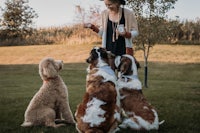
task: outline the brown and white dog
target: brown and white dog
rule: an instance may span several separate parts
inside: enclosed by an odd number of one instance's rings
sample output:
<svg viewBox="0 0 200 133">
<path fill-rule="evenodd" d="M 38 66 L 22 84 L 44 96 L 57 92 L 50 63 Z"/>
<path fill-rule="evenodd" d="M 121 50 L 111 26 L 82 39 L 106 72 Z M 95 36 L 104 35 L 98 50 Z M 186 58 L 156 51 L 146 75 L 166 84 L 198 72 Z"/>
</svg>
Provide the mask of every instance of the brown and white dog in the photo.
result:
<svg viewBox="0 0 200 133">
<path fill-rule="evenodd" d="M 86 82 L 86 92 L 84 95 L 82 102 L 77 106 L 77 110 L 76 111 L 75 116 L 77 123 L 76 122 L 76 127 L 79 133 L 109 133 L 114 132 L 117 130 L 118 122 L 120 119 L 120 115 L 118 112 L 117 98 L 116 83 L 117 78 L 116 77 L 114 72 L 108 64 L 108 54 L 106 50 L 102 48 L 98 47 L 94 47 L 91 51 L 89 58 L 87 59 L 87 63 L 89 63 L 89 65 L 87 69 L 88 72 Z"/>
<path fill-rule="evenodd" d="M 122 128 L 126 128 L 128 127 L 134 130 L 150 130 L 155 129 L 157 130 L 162 122 L 160 123 L 159 123 L 157 111 L 156 112 L 155 108 L 150 105 L 144 96 L 142 92 L 142 86 L 140 80 L 138 79 L 137 68 L 133 57 L 129 55 L 124 55 L 120 57 L 116 57 L 115 64 L 118 69 L 119 74 L 118 75 L 118 79 L 117 83 L 120 95 L 120 99 L 121 107 L 123 113 L 122 113 L 124 117 L 121 124 L 118 126 Z"/>
</svg>

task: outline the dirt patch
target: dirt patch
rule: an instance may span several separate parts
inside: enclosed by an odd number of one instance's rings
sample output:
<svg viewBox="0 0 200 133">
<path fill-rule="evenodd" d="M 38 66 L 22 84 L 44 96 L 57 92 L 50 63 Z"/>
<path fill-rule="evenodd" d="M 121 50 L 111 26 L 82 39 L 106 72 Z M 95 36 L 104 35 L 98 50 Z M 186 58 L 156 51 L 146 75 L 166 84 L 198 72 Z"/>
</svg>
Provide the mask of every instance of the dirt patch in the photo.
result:
<svg viewBox="0 0 200 133">
<path fill-rule="evenodd" d="M 66 63 L 70 63 L 85 62 L 85 60 L 89 55 L 90 50 L 95 46 L 91 44 L 89 45 L 44 45 L 24 46 L 2 47 L 0 47 L 0 64 L 37 64 L 45 57 L 52 57 L 56 59 L 60 59 L 64 61 Z M 166 62 L 185 63 L 200 63 L 200 46 L 192 45 L 184 46 L 186 45 L 156 45 L 151 49 L 150 54 L 148 61 Z M 143 55 L 143 51 L 138 51 L 134 54 L 138 61 L 144 61 Z"/>
</svg>

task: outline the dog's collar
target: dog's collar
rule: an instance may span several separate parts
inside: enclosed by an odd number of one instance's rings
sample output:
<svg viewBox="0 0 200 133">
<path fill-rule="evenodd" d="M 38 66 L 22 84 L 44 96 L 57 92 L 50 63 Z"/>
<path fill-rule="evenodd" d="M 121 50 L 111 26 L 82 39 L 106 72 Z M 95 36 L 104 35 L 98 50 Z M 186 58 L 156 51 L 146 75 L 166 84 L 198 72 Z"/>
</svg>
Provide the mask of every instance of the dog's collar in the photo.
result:
<svg viewBox="0 0 200 133">
<path fill-rule="evenodd" d="M 121 75 L 120 78 L 122 80 L 125 82 L 129 82 L 131 80 L 138 79 L 138 76 L 136 75 Z"/>
<path fill-rule="evenodd" d="M 50 81 L 50 80 L 54 80 L 58 78 L 58 76 L 54 77 L 51 77 L 43 80 L 44 83 L 46 83 Z"/>
<path fill-rule="evenodd" d="M 119 78 L 117 84 L 118 82 L 118 89 L 125 88 L 123 87 L 136 90 L 141 90 L 142 89 L 142 85 L 140 81 L 141 80 L 139 80 L 137 75 L 121 75 Z"/>
</svg>

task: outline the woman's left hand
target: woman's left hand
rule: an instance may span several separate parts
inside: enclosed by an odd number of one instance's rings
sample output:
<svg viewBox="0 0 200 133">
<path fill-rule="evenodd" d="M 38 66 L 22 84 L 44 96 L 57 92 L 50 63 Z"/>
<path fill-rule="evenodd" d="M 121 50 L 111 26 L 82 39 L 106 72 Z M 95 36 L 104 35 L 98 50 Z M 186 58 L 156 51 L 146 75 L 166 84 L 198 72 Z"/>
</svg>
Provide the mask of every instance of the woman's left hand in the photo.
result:
<svg viewBox="0 0 200 133">
<path fill-rule="evenodd" d="M 131 38 L 131 33 L 127 31 L 126 30 L 125 28 L 124 32 L 120 32 L 117 30 L 116 29 L 116 34 L 122 36 L 126 38 Z"/>
</svg>

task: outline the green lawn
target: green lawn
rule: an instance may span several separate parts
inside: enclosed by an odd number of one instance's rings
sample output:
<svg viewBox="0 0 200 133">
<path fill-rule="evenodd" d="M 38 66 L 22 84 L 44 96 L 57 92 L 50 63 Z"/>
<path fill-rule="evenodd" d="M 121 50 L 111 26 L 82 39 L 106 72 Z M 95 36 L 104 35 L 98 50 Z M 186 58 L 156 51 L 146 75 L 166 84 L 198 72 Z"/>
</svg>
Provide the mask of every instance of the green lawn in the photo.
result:
<svg viewBox="0 0 200 133">
<path fill-rule="evenodd" d="M 180 64 L 158 63 L 154 63 L 150 62 L 149 65 L 148 89 L 143 89 L 145 95 L 148 100 L 157 108 L 159 115 L 160 120 L 165 120 L 165 124 L 161 125 L 159 131 L 150 131 L 149 133 L 200 133 L 200 64 Z M 57 129 L 41 127 L 25 128 L 20 127 L 20 125 L 23 121 L 24 117 L 23 116 L 26 108 L 33 95 L 35 94 L 40 87 L 42 83 L 38 73 L 38 65 L 0 65 L 0 133 L 76 133 L 75 127 L 71 126 L 67 127 L 62 127 Z M 77 104 L 82 100 L 82 96 L 85 90 L 85 86 L 86 70 L 87 64 L 83 63 L 79 63 L 75 64 L 65 64 L 64 70 L 60 73 L 68 87 L 69 93 L 70 105 L 74 114 Z M 139 77 L 143 83 L 143 67 L 139 71 Z M 135 133 L 127 129 L 120 132 L 123 133 Z"/>
</svg>

